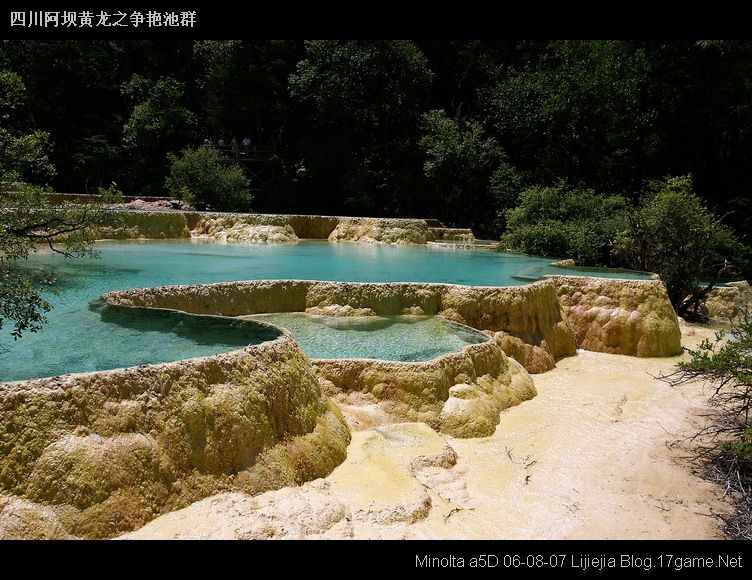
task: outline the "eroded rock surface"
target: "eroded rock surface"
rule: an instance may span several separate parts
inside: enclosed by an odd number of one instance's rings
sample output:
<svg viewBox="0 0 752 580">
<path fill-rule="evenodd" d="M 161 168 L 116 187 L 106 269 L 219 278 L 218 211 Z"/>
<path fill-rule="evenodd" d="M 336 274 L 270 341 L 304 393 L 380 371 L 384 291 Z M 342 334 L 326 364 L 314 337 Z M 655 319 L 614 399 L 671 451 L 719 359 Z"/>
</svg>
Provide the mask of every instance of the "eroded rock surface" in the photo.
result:
<svg viewBox="0 0 752 580">
<path fill-rule="evenodd" d="M 362 359 L 315 360 L 313 365 L 326 393 L 347 408 L 361 409 L 372 405 L 381 409 L 381 422 L 421 421 L 441 432 L 462 438 L 487 436 L 493 433 L 499 421 L 501 411 L 535 396 L 536 392 L 528 373 L 520 366 L 505 355 L 500 345 L 494 339 L 487 342 L 468 346 L 459 351 L 428 361 L 411 363 Z"/>
<path fill-rule="evenodd" d="M 707 298 L 704 307 L 704 313 L 709 317 L 713 318 L 733 321 L 744 316 L 745 312 L 752 312 L 752 289 L 746 281 L 728 283 L 725 287 L 719 287 L 712 289 Z"/>
<path fill-rule="evenodd" d="M 424 244 L 433 237 L 427 223 L 423 220 L 360 218 L 341 218 L 334 231 L 330 234 L 328 239 L 333 242 L 346 241 L 370 243 L 403 244 Z"/>
<path fill-rule="evenodd" d="M 206 239 L 223 243 L 232 242 L 272 244 L 287 243 L 297 243 L 299 239 L 292 227 L 288 225 L 275 225 L 250 223 L 242 219 L 231 216 L 220 216 L 216 217 L 205 217 L 200 220 L 191 231 L 191 238 Z"/>
<path fill-rule="evenodd" d="M 350 434 L 338 409 L 323 395 L 313 368 L 290 334 L 284 332 L 275 340 L 217 356 L 116 370 L 0 384 L 0 491 L 15 498 L 0 500 L 0 533 L 7 537 L 27 537 L 37 521 L 42 536 L 108 537 L 140 526 L 157 516 L 218 492 L 236 489 L 255 494 L 325 476 L 345 458 Z"/>
<path fill-rule="evenodd" d="M 329 486 L 321 480 L 299 487 L 282 489 L 253 497 L 237 492 L 219 494 L 192 504 L 189 508 L 164 515 L 153 525 L 128 535 L 127 539 L 147 538 L 152 529 L 158 529 L 160 537 L 174 539 L 242 539 L 250 540 L 271 539 L 339 539 L 352 537 L 352 523 L 349 510 L 329 493 Z"/>
<path fill-rule="evenodd" d="M 430 227 L 430 233 L 433 241 L 456 242 L 461 242 L 470 243 L 474 241 L 475 237 L 471 229 L 463 228 Z"/>
<path fill-rule="evenodd" d="M 116 214 L 120 224 L 116 227 L 99 226 L 95 236 L 99 239 L 175 239 L 190 238 L 191 234 L 184 212 L 157 211 L 123 211 Z"/>
<path fill-rule="evenodd" d="M 536 373 L 552 369 L 557 359 L 574 354 L 575 350 L 574 336 L 561 308 L 553 282 L 545 281 L 525 286 L 509 287 L 473 287 L 442 284 L 404 283 L 362 283 L 295 281 L 250 281 L 199 285 L 188 285 L 114 292 L 105 296 L 107 300 L 118 304 L 176 309 L 198 314 L 218 314 L 233 316 L 278 312 L 302 312 L 331 315 L 440 315 L 480 330 L 500 333 L 496 338 L 507 353 L 523 364 L 528 371 Z"/>
<path fill-rule="evenodd" d="M 403 528 L 424 521 L 434 509 L 435 488 L 447 494 L 459 497 L 466 493 L 461 482 L 452 484 L 443 473 L 452 471 L 457 456 L 434 431 L 422 424 L 401 424 L 354 434 L 355 458 L 334 471 L 326 481 L 317 480 L 295 488 L 287 488 L 253 497 L 240 493 L 225 493 L 208 498 L 181 510 L 162 516 L 143 528 L 123 537 L 129 539 L 151 538 L 192 539 L 301 539 L 386 538 L 403 537 Z M 364 486 L 359 483 L 372 478 L 381 482 L 376 486 Z"/>
<path fill-rule="evenodd" d="M 195 208 L 185 201 L 174 199 L 170 199 L 146 200 L 138 198 L 128 202 L 107 205 L 108 209 L 132 211 L 159 211 L 163 212 L 168 211 L 195 211 Z"/>
<path fill-rule="evenodd" d="M 573 355 L 575 351 L 574 335 L 558 300 L 555 287 L 546 281 L 523 286 L 503 288 L 481 287 L 447 286 L 447 291 L 442 297 L 440 314 L 452 320 L 466 324 L 477 329 L 498 332 L 497 339 L 506 353 L 522 363 L 529 372 L 538 373 L 552 369 L 559 358 Z"/>
<path fill-rule="evenodd" d="M 27 539 L 41 540 L 45 539 L 69 539 L 73 538 L 61 523 L 55 509 L 51 507 L 34 503 L 17 497 L 0 495 L 0 540 Z"/>
<path fill-rule="evenodd" d="M 552 276 L 561 303 L 565 310 L 567 319 L 573 328 L 579 347 L 592 351 L 646 357 L 662 357 L 678 355 L 681 351 L 681 336 L 677 317 L 668 299 L 664 285 L 657 280 L 622 280 L 599 278 Z"/>
<path fill-rule="evenodd" d="M 404 539 L 605 539 L 721 539 L 722 515 L 730 509 L 721 499 L 723 490 L 691 473 L 682 459 L 688 451 L 680 441 L 698 430 L 698 421 L 707 414 L 707 388 L 693 382 L 680 389 L 668 389 L 653 377 L 670 372 L 679 359 L 641 358 L 585 352 L 563 360 L 555 370 L 535 378 L 540 394 L 532 400 L 504 411 L 499 427 L 490 438 L 456 439 L 434 431 L 422 423 L 381 425 L 354 433 L 347 459 L 322 482 L 311 482 L 298 490 L 306 499 L 280 491 L 266 494 L 264 510 L 280 509 L 280 513 L 244 509 L 238 500 L 234 506 L 220 495 L 158 519 L 128 537 L 140 538 L 238 538 L 257 526 L 260 517 L 274 529 L 274 537 L 295 537 L 309 528 L 311 538 Z M 702 338 L 712 338 L 713 331 L 695 326 L 686 347 L 695 349 Z M 301 525 L 288 521 L 291 508 L 281 505 L 287 501 L 301 509 Z M 216 501 L 216 515 L 211 511 L 212 501 Z"/>
</svg>

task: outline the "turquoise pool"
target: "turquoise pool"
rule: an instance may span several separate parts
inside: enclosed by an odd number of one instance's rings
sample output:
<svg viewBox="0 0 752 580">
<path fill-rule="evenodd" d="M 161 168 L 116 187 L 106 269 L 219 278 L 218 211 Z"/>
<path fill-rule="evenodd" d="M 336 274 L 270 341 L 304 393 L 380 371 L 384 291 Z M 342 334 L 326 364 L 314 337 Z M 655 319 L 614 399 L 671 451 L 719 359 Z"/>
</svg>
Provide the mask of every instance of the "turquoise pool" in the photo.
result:
<svg viewBox="0 0 752 580">
<path fill-rule="evenodd" d="M 12 342 L 7 328 L 0 332 L 0 341 L 11 348 L 0 355 L 0 380 L 7 381 L 160 362 L 230 350 L 238 347 L 236 339 L 223 342 L 222 333 L 216 333 L 213 344 L 187 333 L 176 333 L 170 324 L 158 325 L 147 332 L 131 328 L 119 321 L 108 321 L 92 303 L 104 293 L 112 290 L 173 284 L 255 279 L 308 279 L 338 281 L 410 281 L 502 286 L 523 284 L 546 274 L 567 271 L 548 266 L 550 259 L 499 253 L 487 250 L 447 248 L 432 246 L 387 246 L 307 241 L 294 245 L 227 245 L 189 240 L 99 242 L 100 260 L 72 260 L 49 254 L 33 256 L 28 262 L 28 268 L 54 270 L 58 278 L 59 294 L 49 297 L 55 308 L 48 314 L 49 323 L 39 333 L 27 335 L 17 342 Z M 338 345 L 343 358 L 361 350 L 348 339 Z M 413 341 L 405 326 L 404 333 L 395 334 L 394 340 Z M 620 274 L 606 273 L 615 277 L 626 277 Z M 625 276 L 643 278 L 641 274 Z"/>
<path fill-rule="evenodd" d="M 487 341 L 488 337 L 478 331 L 438 317 L 412 316 L 380 317 L 332 317 L 312 316 L 302 313 L 277 313 L 250 316 L 246 318 L 283 327 L 291 331 L 307 355 L 313 358 L 327 359 L 342 358 L 365 358 L 398 361 L 426 361 L 448 353 L 457 351 L 468 345 Z"/>
</svg>

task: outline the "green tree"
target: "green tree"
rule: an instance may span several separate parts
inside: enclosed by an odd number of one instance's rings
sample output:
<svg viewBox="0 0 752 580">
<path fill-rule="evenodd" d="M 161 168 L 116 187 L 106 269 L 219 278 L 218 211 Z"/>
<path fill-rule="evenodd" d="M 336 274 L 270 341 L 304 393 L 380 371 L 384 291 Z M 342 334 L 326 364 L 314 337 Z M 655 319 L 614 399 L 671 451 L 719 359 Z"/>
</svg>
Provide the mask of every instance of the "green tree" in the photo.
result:
<svg viewBox="0 0 752 580">
<path fill-rule="evenodd" d="M 12 338 L 17 339 L 25 332 L 36 332 L 46 321 L 44 313 L 50 310 L 51 305 L 44 297 L 44 291 L 52 289 L 54 277 L 49 274 L 34 274 L 23 267 L 23 261 L 42 243 L 53 251 L 69 257 L 95 256 L 93 245 L 96 225 L 112 223 L 112 217 L 103 208 L 103 204 L 76 204 L 68 203 L 53 206 L 47 201 L 42 188 L 11 180 L 11 176 L 3 174 L 0 190 L 0 331 L 4 328 L 6 320 L 13 322 Z"/>
<path fill-rule="evenodd" d="M 139 193 L 157 195 L 162 193 L 162 185 L 168 164 L 168 154 L 182 149 L 196 139 L 195 127 L 196 121 L 195 115 L 183 104 L 184 85 L 170 77 L 163 77 L 154 81 L 135 75 L 123 87 L 123 93 L 131 100 L 134 105 L 130 115 L 123 128 L 125 148 L 131 152 L 134 164 L 131 188 L 138 187 Z"/>
<path fill-rule="evenodd" d="M 509 153 L 512 164 L 530 174 L 536 182 L 546 184 L 560 178 L 606 191 L 631 191 L 639 184 L 655 146 L 654 124 L 656 112 L 647 96 L 650 68 L 644 49 L 624 41 L 577 40 L 579 41 L 552 41 L 543 55 L 510 68 L 493 87 L 484 90 L 488 123 L 495 129 L 502 147 Z"/>
<path fill-rule="evenodd" d="M 537 61 L 541 54 L 545 54 L 550 41 L 542 40 L 475 40 L 471 39 L 455 40 L 418 40 L 414 41 L 427 58 L 431 69 L 435 75 L 432 93 L 432 101 L 437 108 L 443 108 L 452 116 L 461 116 L 478 119 L 482 113 L 485 90 L 507 75 L 509 70 L 516 70 Z"/>
<path fill-rule="evenodd" d="M 36 126 L 49 134 L 54 146 L 47 149 L 51 164 L 57 169 L 56 175 L 48 183 L 58 191 L 94 193 L 99 187 L 119 180 L 117 173 L 121 163 L 123 103 L 119 92 L 120 76 L 124 68 L 123 55 L 115 41 L 19 41 L 2 43 L 0 51 L 6 54 L 8 66 L 22 77 L 28 93 L 27 112 L 21 119 L 24 124 Z"/>
<path fill-rule="evenodd" d="M 252 197 L 249 191 L 249 182 L 242 168 L 225 158 L 217 151 L 202 147 L 195 149 L 184 149 L 179 157 L 171 154 L 169 158 L 171 163 L 170 172 L 165 181 L 165 187 L 174 197 L 195 203 L 202 208 L 223 211 L 241 211 L 250 209 Z"/>
<path fill-rule="evenodd" d="M 622 196 L 600 196 L 593 191 L 570 186 L 563 181 L 552 187 L 533 187 L 521 193 L 519 206 L 507 212 L 507 233 L 502 239 L 501 248 L 535 255 L 568 258 L 573 258 L 579 265 L 594 266 L 613 266 L 612 249 L 618 234 L 626 225 L 626 202 Z"/>
<path fill-rule="evenodd" d="M 25 108 L 26 90 L 21 78 L 15 73 L 7 71 L 0 71 L 0 170 L 6 179 L 24 179 L 46 182 L 54 176 L 55 171 L 48 158 L 49 142 L 49 134 L 36 130 L 30 132 L 24 131 L 24 126 L 28 121 Z"/>
<path fill-rule="evenodd" d="M 288 169 L 297 163 L 294 133 L 300 122 L 293 111 L 292 100 L 288 90 L 288 78 L 295 70 L 296 64 L 305 54 L 302 40 L 236 40 L 232 41 L 201 41 L 196 44 L 195 54 L 200 70 L 197 81 L 206 106 L 204 137 L 215 140 L 222 138 L 229 145 L 234 137 L 240 143 L 246 136 L 250 138 L 255 149 L 243 158 L 249 162 L 252 171 L 249 175 L 254 193 L 254 208 L 260 211 L 300 211 L 291 178 L 295 175 Z M 320 207 L 317 211 L 327 211 Z"/>
<path fill-rule="evenodd" d="M 167 170 L 167 152 L 175 153 L 202 140 L 250 136 L 254 143 L 268 147 L 257 166 L 254 205 L 266 211 L 340 212 L 442 217 L 442 170 L 428 180 L 422 168 L 428 157 L 420 146 L 422 113 L 444 109 L 464 136 L 473 124 L 482 127 L 481 142 L 493 139 L 506 155 L 506 162 L 483 193 L 460 186 L 478 206 L 465 212 L 463 225 L 502 231 L 504 214 L 497 211 L 515 199 L 518 189 L 505 166 L 524 176 L 525 184 L 553 185 L 561 178 L 579 187 L 628 195 L 639 192 L 644 182 L 661 176 L 693 173 L 697 193 L 722 212 L 736 209 L 726 220 L 749 244 L 750 212 L 745 210 L 752 164 L 752 50 L 751 41 L 637 40 L 604 41 L 498 40 L 333 41 L 267 40 L 217 41 L 28 41 L 0 42 L 0 69 L 12 70 L 24 80 L 29 96 L 25 113 L 14 115 L 14 129 L 27 136 L 30 151 L 39 150 L 32 141 L 48 134 L 47 156 L 58 172 L 48 182 L 59 191 L 92 191 L 115 180 L 130 194 L 161 193 Z M 473 175 L 487 167 L 484 147 L 465 147 Z"/>
<path fill-rule="evenodd" d="M 448 117 L 442 109 L 426 112 L 422 117 L 423 135 L 419 143 L 426 159 L 422 167 L 430 189 L 434 194 L 440 218 L 449 225 L 470 226 L 477 235 L 494 237 L 502 234 L 498 217 L 513 206 L 517 196 L 522 189 L 522 179 L 512 166 L 506 163 L 504 154 L 495 140 L 484 135 L 483 127 L 475 121 L 459 121 Z"/>
<path fill-rule="evenodd" d="M 694 193 L 692 175 L 670 177 L 652 182 L 640 206 L 630 213 L 627 229 L 620 235 L 615 251 L 630 267 L 658 273 L 666 286 L 669 298 L 680 317 L 697 318 L 700 305 L 721 276 L 734 274 L 736 259 L 745 253 L 745 249 L 731 230 L 722 223 L 722 219 L 706 208 L 701 199 Z M 709 282 L 702 283 L 701 278 L 708 278 Z"/>
<path fill-rule="evenodd" d="M 318 205 L 324 203 L 335 211 L 376 215 L 403 215 L 426 210 L 414 195 L 422 182 L 420 154 L 417 146 L 420 118 L 426 107 L 426 100 L 432 77 L 425 58 L 411 41 L 362 40 L 356 41 L 315 40 L 306 42 L 306 58 L 298 63 L 296 72 L 289 79 L 290 93 L 299 108 L 298 146 L 299 153 L 295 171 L 297 184 Z M 301 198 L 301 206 L 305 207 L 307 201 Z"/>
<path fill-rule="evenodd" d="M 240 142 L 247 134 L 257 144 L 269 145 L 278 140 L 281 127 L 290 121 L 290 98 L 288 92 L 288 78 L 295 70 L 295 65 L 304 55 L 302 41 L 288 40 L 235 40 L 231 41 L 202 41 L 197 43 L 195 53 L 200 68 L 202 88 L 207 100 L 206 117 L 206 128 L 209 135 L 224 138 L 227 143 L 234 137 Z"/>
<path fill-rule="evenodd" d="M 49 275 L 32 278 L 27 270 L 22 267 L 23 260 L 41 244 L 47 245 L 51 250 L 69 257 L 92 255 L 93 227 L 109 218 L 100 205 L 79 205 L 67 203 L 60 206 L 53 206 L 47 201 L 42 188 L 24 183 L 21 178 L 45 180 L 55 173 L 46 155 L 47 135 L 39 131 L 24 134 L 16 125 L 17 119 L 22 116 L 26 95 L 24 86 L 16 74 L 3 71 L 0 75 L 0 332 L 6 325 L 6 320 L 14 324 L 9 336 L 16 340 L 25 332 L 38 330 L 45 321 L 44 313 L 52 306 L 44 299 L 42 288 L 53 281 Z"/>
</svg>

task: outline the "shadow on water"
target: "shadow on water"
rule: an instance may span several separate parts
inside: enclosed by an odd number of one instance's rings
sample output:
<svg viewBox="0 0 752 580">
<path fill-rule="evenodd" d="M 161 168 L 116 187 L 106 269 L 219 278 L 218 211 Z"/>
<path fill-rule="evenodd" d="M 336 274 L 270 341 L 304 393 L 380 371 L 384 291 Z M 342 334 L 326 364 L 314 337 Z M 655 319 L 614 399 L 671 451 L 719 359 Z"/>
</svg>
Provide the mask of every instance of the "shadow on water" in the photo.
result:
<svg viewBox="0 0 752 580">
<path fill-rule="evenodd" d="M 197 252 L 182 251 L 174 253 L 184 256 L 197 256 L 201 258 L 210 257 L 219 258 L 223 260 L 240 260 L 247 261 L 253 259 L 259 259 L 251 253 L 243 254 L 236 254 L 236 255 L 225 253 Z"/>
<path fill-rule="evenodd" d="M 382 317 L 360 317 L 330 317 L 310 316 L 306 318 L 312 323 L 325 326 L 334 330 L 359 331 L 366 332 L 385 329 L 397 324 L 404 323 L 394 318 Z"/>
<path fill-rule="evenodd" d="M 118 266 L 103 263 L 96 260 L 86 261 L 81 260 L 77 262 L 69 262 L 55 269 L 59 276 L 97 278 L 103 275 L 111 276 L 130 277 L 136 277 L 141 273 L 145 271 L 143 268 L 138 268 Z"/>
<path fill-rule="evenodd" d="M 99 313 L 102 322 L 145 333 L 173 333 L 200 345 L 218 345 L 236 347 L 242 347 L 272 340 L 280 336 L 282 332 L 273 326 L 253 321 L 206 315 L 194 315 L 176 311 L 110 305 L 101 300 L 90 302 L 90 309 Z"/>
<path fill-rule="evenodd" d="M 396 361 L 404 362 L 427 361 L 440 356 L 446 354 L 446 350 L 439 348 L 428 348 L 426 349 L 418 350 L 402 355 L 395 357 Z"/>
<path fill-rule="evenodd" d="M 88 262 L 80 261 L 71 261 L 57 265 L 47 264 L 39 266 L 23 265 L 24 271 L 30 279 L 42 289 L 58 292 L 63 292 L 67 290 L 80 290 L 91 286 L 92 282 L 103 279 L 134 278 L 144 271 L 143 269 L 105 265 L 95 260 Z M 47 276 L 53 276 L 53 285 L 39 283 Z"/>
</svg>

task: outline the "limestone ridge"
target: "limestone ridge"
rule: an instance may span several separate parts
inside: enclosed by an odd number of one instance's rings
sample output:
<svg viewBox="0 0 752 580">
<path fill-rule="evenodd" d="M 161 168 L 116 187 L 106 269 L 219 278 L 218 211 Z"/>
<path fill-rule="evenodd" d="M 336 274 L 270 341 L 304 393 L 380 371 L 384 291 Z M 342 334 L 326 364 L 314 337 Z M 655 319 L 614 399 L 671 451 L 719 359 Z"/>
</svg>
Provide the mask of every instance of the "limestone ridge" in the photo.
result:
<svg viewBox="0 0 752 580">
<path fill-rule="evenodd" d="M 546 280 L 523 286 L 505 287 L 475 287 L 446 284 L 411 283 L 359 283 L 303 281 L 254 281 L 152 288 L 109 293 L 104 299 L 116 304 L 177 309 L 196 314 L 218 314 L 230 316 L 276 312 L 303 312 L 332 315 L 391 315 L 410 314 L 439 315 L 483 331 L 493 331 L 506 353 L 521 363 L 530 373 L 544 372 L 553 368 L 557 359 L 574 354 L 576 346 L 588 350 L 645 357 L 672 356 L 681 351 L 678 321 L 661 282 L 653 280 L 626 280 L 569 276 L 550 276 Z"/>
<path fill-rule="evenodd" d="M 518 363 L 509 360 L 502 349 L 500 336 L 490 332 L 483 342 L 466 346 L 457 352 L 444 355 L 425 362 L 401 362 L 364 359 L 313 360 L 314 369 L 326 394 L 343 405 L 368 406 L 377 405 L 380 409 L 380 416 L 387 421 L 421 421 L 440 431 L 458 437 L 474 437 L 492 435 L 499 421 L 501 411 L 535 396 L 536 392 L 530 376 Z M 175 305 L 137 305 L 118 294 L 105 295 L 105 300 L 121 308 L 144 308 L 175 309 Z M 301 288 L 301 283 L 287 282 L 282 285 L 283 292 L 295 301 L 295 287 Z M 261 302 L 262 307 L 279 307 L 280 302 L 273 299 Z M 224 296 L 238 307 L 240 302 L 230 295 Z M 373 313 L 371 309 L 349 309 L 355 311 Z M 267 284 L 262 287 L 267 290 L 271 287 Z M 408 309 L 413 313 L 415 306 Z M 182 293 L 173 296 L 187 296 Z M 220 285 L 210 285 L 215 289 Z"/>
<path fill-rule="evenodd" d="M 277 312 L 303 312 L 333 315 L 439 315 L 482 331 L 492 331 L 506 352 L 521 363 L 529 372 L 542 372 L 554 368 L 556 359 L 576 353 L 574 335 L 560 306 L 553 283 L 544 281 L 524 286 L 506 287 L 474 287 L 445 284 L 411 283 L 358 283 L 302 281 L 249 281 L 151 288 L 109 293 L 103 298 L 113 304 L 174 309 L 196 314 L 216 314 L 232 316 Z"/>
<path fill-rule="evenodd" d="M 172 239 L 189 238 L 206 239 L 219 242 L 262 243 L 295 243 L 302 239 L 317 239 L 335 242 L 354 242 L 384 244 L 423 244 L 434 241 L 456 241 L 470 243 L 475 239 L 470 229 L 430 227 L 426 220 L 418 219 L 358 218 L 327 216 L 219 213 L 187 211 L 117 211 L 121 223 L 116 227 L 99 227 L 97 237 L 101 239 Z"/>
<path fill-rule="evenodd" d="M 341 218 L 334 229 L 328 237 L 329 241 L 335 242 L 344 241 L 372 243 L 401 244 L 422 244 L 439 239 L 470 242 L 474 240 L 474 236 L 470 230 L 457 230 L 449 228 L 443 228 L 429 227 L 425 220 L 415 219 L 352 218 Z"/>
<path fill-rule="evenodd" d="M 461 351 L 445 355 L 426 362 L 404 362 L 358 359 L 315 360 L 313 364 L 326 393 L 343 406 L 353 406 L 362 409 L 373 405 L 379 408 L 381 421 L 398 422 L 405 421 L 426 423 L 438 431 L 457 437 L 465 438 L 487 436 L 493 434 L 500 420 L 500 411 L 532 398 L 537 394 L 530 375 L 515 362 L 507 357 L 497 341 L 490 339 L 486 342 L 465 347 Z"/>
<path fill-rule="evenodd" d="M 732 321 L 743 317 L 746 311 L 752 312 L 752 289 L 746 281 L 740 281 L 738 282 L 730 282 L 725 286 L 712 289 L 704 305 L 704 314 L 712 318 Z"/>
<path fill-rule="evenodd" d="M 5 453 L 0 462 L 0 538 L 108 537 L 140 527 L 157 516 L 219 492 L 238 490 L 253 495 L 322 477 L 344 460 L 351 435 L 338 408 L 331 404 L 320 388 L 345 405 L 353 394 L 381 407 L 392 420 L 420 420 L 443 432 L 462 438 L 492 435 L 504 409 L 536 395 L 532 380 L 519 364 L 507 358 L 497 341 L 492 339 L 421 364 L 363 360 L 314 361 L 313 367 L 288 332 L 281 330 L 278 338 L 231 353 L 170 363 L 0 384 L 0 413 L 6 419 L 0 437 Z"/>
<path fill-rule="evenodd" d="M 169 363 L 11 383 L 0 383 L 0 449 L 0 538 L 33 537 L 109 537 L 141 526 L 159 515 L 221 491 L 238 490 L 254 494 L 325 476 L 344 460 L 351 435 L 338 409 L 322 393 L 314 369 L 290 334 L 282 331 L 277 339 L 224 354 Z"/>
<path fill-rule="evenodd" d="M 471 229 L 465 228 L 455 228 L 431 227 L 430 231 L 435 241 L 450 242 L 458 242 L 471 243 L 475 241 L 475 237 Z"/>
<path fill-rule="evenodd" d="M 464 438 L 493 434 L 502 410 L 536 395 L 529 374 L 504 351 L 532 370 L 547 370 L 558 357 L 575 353 L 575 336 L 581 348 L 641 356 L 670 356 L 679 350 L 678 322 L 660 282 L 568 277 L 554 277 L 530 285 L 506 288 L 407 283 L 370 284 L 299 281 L 257 281 L 139 289 L 106 294 L 105 301 L 117 305 L 181 310 L 189 313 L 234 316 L 269 312 L 306 311 L 352 315 L 437 314 L 485 331 L 490 340 L 423 363 L 351 360 L 309 361 L 286 330 L 274 340 L 229 353 L 171 363 L 0 384 L 0 538 L 31 537 L 107 537 L 139 527 L 159 515 L 218 492 L 238 490 L 255 494 L 324 476 L 344 460 L 351 435 L 338 408 L 327 399 L 327 394 L 342 405 L 376 409 L 387 421 L 421 421 L 446 434 Z"/>
<path fill-rule="evenodd" d="M 550 276 L 575 335 L 578 346 L 587 350 L 644 357 L 661 357 L 672 356 L 682 353 L 681 336 L 677 317 L 668 299 L 664 285 L 659 280 L 624 280 L 569 276 Z"/>
<path fill-rule="evenodd" d="M 178 212 L 162 212 L 153 211 L 149 212 L 116 212 L 120 222 L 117 227 L 100 226 L 95 234 L 98 239 L 179 239 L 192 237 L 188 228 L 185 214 Z"/>
</svg>

